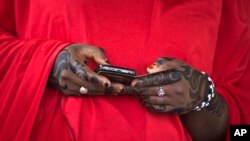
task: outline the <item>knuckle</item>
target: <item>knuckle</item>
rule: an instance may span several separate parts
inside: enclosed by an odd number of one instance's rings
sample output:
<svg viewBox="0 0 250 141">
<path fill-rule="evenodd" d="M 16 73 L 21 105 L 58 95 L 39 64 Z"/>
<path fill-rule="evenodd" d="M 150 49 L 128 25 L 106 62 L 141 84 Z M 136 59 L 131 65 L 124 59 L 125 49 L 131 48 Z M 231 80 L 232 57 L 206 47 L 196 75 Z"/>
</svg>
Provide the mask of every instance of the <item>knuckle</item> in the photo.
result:
<svg viewBox="0 0 250 141">
<path fill-rule="evenodd" d="M 181 79 L 182 77 L 181 73 L 177 71 L 173 71 L 175 72 L 170 72 L 169 74 L 169 78 L 173 81 L 177 81 Z"/>
<path fill-rule="evenodd" d="M 76 72 L 76 73 L 79 77 L 84 78 L 86 78 L 86 73 L 84 71 L 80 70 L 79 70 L 77 71 Z"/>
<path fill-rule="evenodd" d="M 183 87 L 181 86 L 176 86 L 175 91 L 175 93 L 179 94 L 183 94 L 185 91 Z"/>
</svg>

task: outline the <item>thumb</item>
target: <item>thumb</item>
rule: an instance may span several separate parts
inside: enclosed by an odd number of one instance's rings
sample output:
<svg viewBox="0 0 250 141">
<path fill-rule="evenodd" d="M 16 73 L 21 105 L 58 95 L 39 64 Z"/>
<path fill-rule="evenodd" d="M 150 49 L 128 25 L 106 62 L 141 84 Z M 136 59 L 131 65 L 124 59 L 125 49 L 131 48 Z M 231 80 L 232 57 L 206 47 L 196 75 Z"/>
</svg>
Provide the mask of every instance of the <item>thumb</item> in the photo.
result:
<svg viewBox="0 0 250 141">
<path fill-rule="evenodd" d="M 103 65 L 108 65 L 108 61 L 107 63 L 108 60 L 105 54 L 103 49 L 101 48 L 97 48 L 100 49 L 93 54 L 93 59 L 94 59 L 96 63 Z"/>
<path fill-rule="evenodd" d="M 96 63 L 100 64 L 101 65 L 108 65 L 107 58 L 102 56 L 96 55 L 93 56 L 93 57 Z"/>
<path fill-rule="evenodd" d="M 151 65 L 147 67 L 147 72 L 149 73 L 153 73 L 165 70 L 171 70 L 179 67 L 185 64 L 183 61 L 173 58 L 161 57 L 159 58 Z"/>
</svg>

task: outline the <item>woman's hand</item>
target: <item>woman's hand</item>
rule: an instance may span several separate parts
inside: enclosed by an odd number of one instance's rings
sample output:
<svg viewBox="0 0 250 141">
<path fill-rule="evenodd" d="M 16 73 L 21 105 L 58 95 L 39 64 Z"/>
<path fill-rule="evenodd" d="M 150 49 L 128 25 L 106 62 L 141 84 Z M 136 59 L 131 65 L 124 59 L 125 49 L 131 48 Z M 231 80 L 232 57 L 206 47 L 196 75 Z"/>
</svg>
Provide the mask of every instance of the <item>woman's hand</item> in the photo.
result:
<svg viewBox="0 0 250 141">
<path fill-rule="evenodd" d="M 106 77 L 97 74 L 88 68 L 86 63 L 89 59 L 93 59 L 96 63 L 101 64 L 107 64 L 107 59 L 102 49 L 95 46 L 79 44 L 72 44 L 67 47 L 59 53 L 55 61 L 50 77 L 50 82 L 58 87 L 64 94 L 68 95 L 99 94 L 97 95 L 108 94 L 114 94 L 118 93 L 123 89 L 123 85 L 111 83 Z"/>
<path fill-rule="evenodd" d="M 207 76 L 196 70 L 187 64 L 181 61 L 176 59 L 164 58 L 159 58 L 155 63 L 147 68 L 147 69 L 150 74 L 146 75 L 134 80 L 131 88 L 126 88 L 126 91 L 133 93 L 137 93 L 142 95 L 142 100 L 146 107 L 154 111 L 166 113 L 172 113 L 180 115 L 188 112 L 192 110 L 199 104 L 203 101 L 205 97 L 209 90 L 209 86 Z"/>
</svg>

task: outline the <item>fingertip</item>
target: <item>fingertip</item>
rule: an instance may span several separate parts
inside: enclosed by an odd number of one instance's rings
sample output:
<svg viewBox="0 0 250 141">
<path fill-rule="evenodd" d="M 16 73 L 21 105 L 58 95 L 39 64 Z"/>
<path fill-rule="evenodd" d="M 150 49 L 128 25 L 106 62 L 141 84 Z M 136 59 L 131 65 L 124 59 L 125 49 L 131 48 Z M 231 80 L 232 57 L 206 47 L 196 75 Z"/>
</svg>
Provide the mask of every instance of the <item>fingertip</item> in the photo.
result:
<svg viewBox="0 0 250 141">
<path fill-rule="evenodd" d="M 109 85 L 105 80 L 104 85 L 107 89 L 109 86 Z"/>
<path fill-rule="evenodd" d="M 107 62 L 102 62 L 101 65 L 111 65 Z"/>
<path fill-rule="evenodd" d="M 111 86 L 111 82 L 107 79 L 103 81 L 102 80 L 101 85 L 104 86 L 106 88 L 112 87 Z"/>
<path fill-rule="evenodd" d="M 118 83 L 113 83 L 111 84 L 113 88 L 114 88 L 116 93 L 122 93 L 124 91 L 124 87 L 126 87 L 122 84 Z"/>
<path fill-rule="evenodd" d="M 103 84 L 104 87 L 109 88 L 111 86 L 111 82 L 108 80 L 109 81 L 104 81 Z"/>
<path fill-rule="evenodd" d="M 98 64 L 103 65 L 109 65 L 108 60 L 107 58 L 95 57 L 94 58 L 94 59 Z"/>
<path fill-rule="evenodd" d="M 88 79 L 93 83 L 98 84 L 104 87 L 110 87 L 111 83 L 109 79 L 104 76 L 98 74 L 94 72 L 90 71 L 89 75 L 90 73 L 92 76 Z"/>
</svg>

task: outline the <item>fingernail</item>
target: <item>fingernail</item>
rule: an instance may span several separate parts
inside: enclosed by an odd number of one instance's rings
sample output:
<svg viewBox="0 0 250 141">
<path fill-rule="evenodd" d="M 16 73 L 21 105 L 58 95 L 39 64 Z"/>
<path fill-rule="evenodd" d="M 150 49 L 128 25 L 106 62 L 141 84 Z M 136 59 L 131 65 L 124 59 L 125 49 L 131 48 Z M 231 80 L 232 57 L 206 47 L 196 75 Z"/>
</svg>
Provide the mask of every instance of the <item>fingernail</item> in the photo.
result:
<svg viewBox="0 0 250 141">
<path fill-rule="evenodd" d="M 118 89 L 119 93 L 121 93 L 125 90 L 123 89 L 125 88 L 121 87 L 119 88 Z"/>
<path fill-rule="evenodd" d="M 106 82 L 105 81 L 104 85 L 107 89 L 109 86 L 110 85 Z"/>
<path fill-rule="evenodd" d="M 155 63 L 151 64 L 153 65 L 148 66 L 148 68 L 153 69 L 155 67 Z"/>
</svg>

